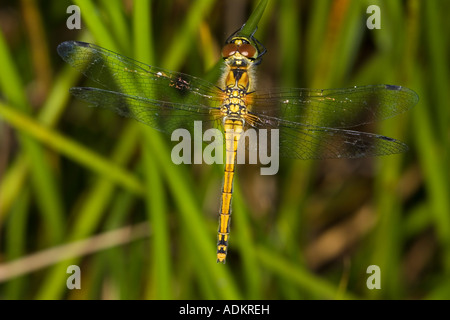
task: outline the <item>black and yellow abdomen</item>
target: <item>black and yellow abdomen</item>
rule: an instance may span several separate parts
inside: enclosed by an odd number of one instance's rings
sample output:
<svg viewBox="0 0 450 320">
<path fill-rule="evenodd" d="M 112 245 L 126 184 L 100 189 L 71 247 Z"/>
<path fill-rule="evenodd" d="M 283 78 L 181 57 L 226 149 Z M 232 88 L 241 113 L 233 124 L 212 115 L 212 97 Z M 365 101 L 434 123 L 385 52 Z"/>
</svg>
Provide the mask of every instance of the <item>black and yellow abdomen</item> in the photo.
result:
<svg viewBox="0 0 450 320">
<path fill-rule="evenodd" d="M 231 204 L 233 189 L 233 184 L 235 171 L 237 151 L 238 144 L 243 130 L 243 121 L 239 119 L 225 119 L 224 123 L 225 131 L 226 156 L 224 176 L 221 199 L 218 234 L 217 253 L 217 262 L 225 262 L 227 252 L 230 224 Z"/>
</svg>

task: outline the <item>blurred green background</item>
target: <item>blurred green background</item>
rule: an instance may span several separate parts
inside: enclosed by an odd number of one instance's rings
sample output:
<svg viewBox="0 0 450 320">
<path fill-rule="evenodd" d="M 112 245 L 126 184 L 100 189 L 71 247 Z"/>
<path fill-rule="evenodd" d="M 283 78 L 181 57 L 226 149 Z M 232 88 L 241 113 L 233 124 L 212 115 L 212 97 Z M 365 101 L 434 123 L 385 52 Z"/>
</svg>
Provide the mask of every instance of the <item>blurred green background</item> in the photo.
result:
<svg viewBox="0 0 450 320">
<path fill-rule="evenodd" d="M 0 14 L 0 299 L 450 299 L 450 191 L 449 184 L 450 18 L 450 1 L 399 0 L 269 1 L 255 36 L 269 49 L 257 71 L 259 89 L 273 86 L 331 88 L 371 84 L 394 84 L 408 87 L 419 93 L 420 103 L 407 113 L 371 126 L 368 130 L 404 141 L 411 147 L 406 154 L 358 160 L 283 161 L 277 176 L 260 176 L 258 166 L 238 166 L 228 256 L 226 265 L 216 264 L 216 231 L 223 167 L 219 165 L 172 165 L 170 158 L 171 142 L 150 128 L 107 111 L 91 108 L 69 96 L 69 88 L 87 82 L 78 72 L 64 63 L 56 53 L 57 44 L 66 40 L 85 40 L 159 67 L 207 77 L 220 57 L 220 49 L 227 37 L 247 20 L 258 1 L 173 0 L 73 1 L 81 8 L 82 30 L 68 30 L 66 25 L 68 1 L 1 1 Z M 373 3 L 381 8 L 381 30 L 368 30 L 366 8 Z M 69 290 L 66 285 L 69 265 L 81 267 L 81 290 Z M 380 266 L 381 289 L 367 289 L 368 266 Z"/>
</svg>

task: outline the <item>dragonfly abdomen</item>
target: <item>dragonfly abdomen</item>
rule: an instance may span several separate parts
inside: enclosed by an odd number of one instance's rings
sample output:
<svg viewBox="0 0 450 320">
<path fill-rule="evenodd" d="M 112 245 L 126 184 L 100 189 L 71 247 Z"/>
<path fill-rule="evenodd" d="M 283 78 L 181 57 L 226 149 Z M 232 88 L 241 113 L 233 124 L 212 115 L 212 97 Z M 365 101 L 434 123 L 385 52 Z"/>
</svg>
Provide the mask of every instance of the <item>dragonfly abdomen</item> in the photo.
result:
<svg viewBox="0 0 450 320">
<path fill-rule="evenodd" d="M 226 119 L 225 117 L 224 124 L 226 151 L 226 156 L 224 176 L 222 191 L 220 210 L 218 234 L 217 253 L 217 262 L 225 263 L 228 245 L 230 223 L 231 217 L 231 207 L 236 160 L 238 143 L 243 132 L 244 120 L 231 117 Z"/>
</svg>

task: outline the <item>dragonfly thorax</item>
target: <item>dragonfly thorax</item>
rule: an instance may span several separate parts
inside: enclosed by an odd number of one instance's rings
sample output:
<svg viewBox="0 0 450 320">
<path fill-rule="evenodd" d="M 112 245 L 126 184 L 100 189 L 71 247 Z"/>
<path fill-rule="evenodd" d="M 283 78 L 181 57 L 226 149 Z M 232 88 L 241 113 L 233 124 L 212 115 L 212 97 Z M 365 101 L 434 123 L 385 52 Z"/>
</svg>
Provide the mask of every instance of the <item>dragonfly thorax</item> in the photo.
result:
<svg viewBox="0 0 450 320">
<path fill-rule="evenodd" d="M 252 86 L 254 65 L 258 56 L 258 49 L 243 38 L 237 37 L 231 40 L 223 47 L 222 54 L 227 68 L 224 71 L 224 88 L 238 88 L 248 92 Z"/>
<path fill-rule="evenodd" d="M 252 81 L 249 76 L 249 70 L 247 66 L 232 65 L 225 71 L 226 75 L 225 79 L 225 88 L 237 88 L 248 92 Z"/>
<path fill-rule="evenodd" d="M 222 114 L 226 117 L 232 117 L 239 118 L 247 114 L 246 91 L 239 88 L 227 88 L 226 92 L 226 96 L 223 102 L 221 110 Z"/>
</svg>

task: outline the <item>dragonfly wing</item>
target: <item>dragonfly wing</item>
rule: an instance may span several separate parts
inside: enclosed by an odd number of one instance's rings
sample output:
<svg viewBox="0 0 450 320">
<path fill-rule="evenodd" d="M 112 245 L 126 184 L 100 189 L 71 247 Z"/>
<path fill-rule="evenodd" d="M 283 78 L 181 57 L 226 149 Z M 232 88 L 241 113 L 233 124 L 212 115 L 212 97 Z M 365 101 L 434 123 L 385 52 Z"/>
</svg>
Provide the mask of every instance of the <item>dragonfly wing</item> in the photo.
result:
<svg viewBox="0 0 450 320">
<path fill-rule="evenodd" d="M 262 128 L 279 129 L 279 147 L 280 155 L 284 157 L 303 160 L 312 159 L 343 158 L 360 158 L 393 154 L 401 153 L 408 150 L 408 146 L 400 141 L 387 137 L 381 135 L 357 131 L 333 128 L 313 126 L 296 123 L 259 115 L 259 123 L 255 123 L 255 127 Z"/>
<path fill-rule="evenodd" d="M 184 74 L 150 66 L 132 59 L 89 43 L 74 41 L 68 41 L 60 44 L 57 49 L 60 56 L 68 63 L 77 69 L 90 79 L 95 81 L 111 91 L 118 91 L 133 96 L 138 96 L 150 100 L 170 101 L 179 103 L 208 105 L 213 103 L 215 107 L 220 103 L 222 91 L 213 84 L 199 78 Z"/>
<path fill-rule="evenodd" d="M 275 90 L 263 93 L 257 93 L 253 95 L 254 106 L 252 110 L 255 113 L 284 119 L 290 121 L 312 126 L 325 127 L 348 128 L 389 118 L 408 110 L 418 102 L 418 96 L 414 91 L 400 86 L 386 85 L 372 85 L 340 89 L 310 89 L 296 88 Z"/>
<path fill-rule="evenodd" d="M 220 116 L 218 110 L 206 106 L 175 103 L 165 101 L 153 100 L 132 96 L 118 92 L 88 87 L 74 87 L 69 90 L 75 97 L 88 103 L 93 106 L 112 110 L 120 115 L 134 119 L 143 123 L 159 131 L 170 134 L 176 129 L 183 128 L 187 129 L 192 133 L 194 128 L 194 121 L 202 121 L 202 129 L 214 126 L 214 122 L 220 120 Z"/>
</svg>

